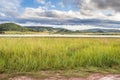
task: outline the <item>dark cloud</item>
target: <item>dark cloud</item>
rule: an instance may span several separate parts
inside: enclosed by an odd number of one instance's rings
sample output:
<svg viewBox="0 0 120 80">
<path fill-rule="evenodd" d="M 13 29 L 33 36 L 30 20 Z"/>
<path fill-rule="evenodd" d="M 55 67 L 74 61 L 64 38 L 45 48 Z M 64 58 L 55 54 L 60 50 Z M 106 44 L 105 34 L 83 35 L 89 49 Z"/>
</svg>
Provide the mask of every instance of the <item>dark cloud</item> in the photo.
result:
<svg viewBox="0 0 120 80">
<path fill-rule="evenodd" d="M 95 6 L 100 9 L 112 9 L 113 10 L 120 11 L 120 0 L 91 0 L 91 2 L 95 3 Z"/>
<path fill-rule="evenodd" d="M 109 9 L 107 10 L 112 9 L 110 10 L 120 11 L 120 0 L 71 0 L 74 4 L 75 5 L 80 9 L 84 9 L 89 10 L 93 9 L 94 10 L 98 9 L 99 10 L 104 10 Z"/>
<path fill-rule="evenodd" d="M 79 25 L 80 26 L 84 25 L 89 26 L 87 25 L 92 26 L 98 27 L 97 26 L 99 27 L 110 28 L 117 28 L 115 29 L 120 28 L 120 21 L 105 20 L 97 19 L 82 19 L 76 18 L 66 19 L 62 20 L 64 19 L 44 19 L 46 18 L 42 19 L 43 18 L 38 19 L 34 18 L 35 19 L 19 19 L 15 20 L 18 22 L 16 23 L 20 23 L 24 24 L 28 22 L 31 23 L 39 24 L 37 23 L 41 24 L 56 25 L 74 25 L 72 26 L 77 25 Z"/>
</svg>

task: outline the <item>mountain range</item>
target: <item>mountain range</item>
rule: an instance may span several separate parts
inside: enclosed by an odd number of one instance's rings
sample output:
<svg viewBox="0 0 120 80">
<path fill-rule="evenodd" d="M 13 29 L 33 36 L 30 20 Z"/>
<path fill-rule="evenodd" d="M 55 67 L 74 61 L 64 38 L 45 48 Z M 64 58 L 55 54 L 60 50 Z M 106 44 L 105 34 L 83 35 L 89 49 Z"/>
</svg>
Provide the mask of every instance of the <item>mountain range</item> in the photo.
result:
<svg viewBox="0 0 120 80">
<path fill-rule="evenodd" d="M 2 23 L 4 24 L 0 24 L 0 32 L 11 31 L 18 31 L 23 32 L 27 31 L 36 32 L 45 32 L 53 34 L 66 34 L 81 33 L 120 33 L 120 30 L 112 29 L 99 29 L 99 28 L 84 30 L 78 30 L 74 31 L 63 28 L 56 28 L 44 26 L 21 26 L 17 24 L 13 23 Z"/>
</svg>

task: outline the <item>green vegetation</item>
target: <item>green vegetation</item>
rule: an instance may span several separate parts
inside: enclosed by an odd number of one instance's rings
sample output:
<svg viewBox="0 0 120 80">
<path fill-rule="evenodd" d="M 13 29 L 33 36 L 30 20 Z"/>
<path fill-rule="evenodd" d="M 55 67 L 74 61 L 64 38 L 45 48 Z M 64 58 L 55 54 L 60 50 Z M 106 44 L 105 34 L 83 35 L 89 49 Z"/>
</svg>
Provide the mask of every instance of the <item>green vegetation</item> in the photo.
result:
<svg viewBox="0 0 120 80">
<path fill-rule="evenodd" d="M 37 26 L 28 26 L 27 28 L 31 29 L 37 32 L 47 32 L 53 34 L 66 34 L 75 33 L 75 31 L 68 30 L 63 28 L 55 28 L 51 27 Z"/>
<path fill-rule="evenodd" d="M 118 38 L 75 38 L 0 38 L 0 72 L 29 72 L 33 71 L 50 70 L 78 70 L 82 68 L 82 70 L 87 69 L 87 68 L 92 70 L 90 71 L 94 71 L 95 68 L 93 67 L 99 68 L 103 68 L 101 69 L 107 68 L 112 70 L 112 69 L 117 71 L 120 72 L 120 39 Z"/>
<path fill-rule="evenodd" d="M 108 29 L 94 29 L 82 30 L 78 30 L 74 31 L 62 28 L 54 28 L 51 26 L 52 27 L 40 26 L 22 26 L 12 23 L 2 23 L 4 24 L 0 24 L 0 34 L 86 34 L 93 35 L 91 34 L 98 35 L 106 35 L 104 34 L 109 35 L 120 35 L 120 30 Z"/>
<path fill-rule="evenodd" d="M 14 31 L 14 34 L 19 33 L 20 34 L 21 33 L 30 32 L 28 33 L 32 32 L 30 33 L 35 32 L 39 32 L 50 33 L 54 33 L 52 34 L 57 33 L 70 33 L 74 32 L 66 29 L 61 28 L 57 28 L 48 27 L 38 26 L 32 26 L 34 27 L 30 26 L 25 27 L 12 23 L 2 23 L 4 24 L 0 24 L 0 34 L 9 33 L 13 34 Z"/>
<path fill-rule="evenodd" d="M 28 29 L 22 27 L 19 25 L 12 23 L 3 23 L 5 24 L 0 24 L 0 31 L 24 31 Z"/>
<path fill-rule="evenodd" d="M 86 30 L 79 31 L 77 32 L 86 33 L 120 33 L 120 30 L 114 29 L 90 29 Z"/>
<path fill-rule="evenodd" d="M 110 29 L 94 29 L 82 30 L 78 30 L 74 31 L 62 28 L 54 28 L 50 27 L 38 26 L 28 26 L 27 28 L 31 29 L 37 32 L 47 32 L 53 34 L 90 34 L 91 35 L 92 34 L 101 35 L 99 34 L 104 35 L 104 34 L 111 35 L 119 35 L 120 34 L 120 30 Z"/>
</svg>

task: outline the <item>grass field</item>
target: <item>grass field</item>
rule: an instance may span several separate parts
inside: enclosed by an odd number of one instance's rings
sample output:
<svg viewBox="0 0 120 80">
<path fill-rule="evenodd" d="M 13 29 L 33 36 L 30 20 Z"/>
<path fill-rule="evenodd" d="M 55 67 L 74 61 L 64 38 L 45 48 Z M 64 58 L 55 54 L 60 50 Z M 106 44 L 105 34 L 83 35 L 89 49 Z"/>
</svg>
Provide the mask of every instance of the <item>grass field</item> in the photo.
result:
<svg viewBox="0 0 120 80">
<path fill-rule="evenodd" d="M 82 68 L 84 69 L 92 67 L 101 68 L 108 68 L 118 70 L 116 71 L 120 72 L 120 68 L 119 70 L 120 64 L 120 38 L 0 38 L 0 72 L 29 72 L 33 71 L 50 70 L 73 70 L 77 69 L 78 70 Z"/>
<path fill-rule="evenodd" d="M 98 32 L 94 33 L 90 32 L 92 33 L 88 32 L 84 33 L 86 32 L 81 33 L 83 32 L 79 33 L 80 32 L 76 33 L 78 32 L 74 33 L 66 33 L 68 32 L 64 33 L 66 32 L 61 33 L 63 32 L 59 33 L 54 33 L 54 31 L 52 32 L 47 31 L 41 32 L 37 32 L 27 31 L 23 32 L 19 31 L 4 31 L 4 34 L 65 34 L 78 35 L 120 35 L 120 32 L 113 32 L 99 33 L 100 32 L 96 33 Z"/>
</svg>

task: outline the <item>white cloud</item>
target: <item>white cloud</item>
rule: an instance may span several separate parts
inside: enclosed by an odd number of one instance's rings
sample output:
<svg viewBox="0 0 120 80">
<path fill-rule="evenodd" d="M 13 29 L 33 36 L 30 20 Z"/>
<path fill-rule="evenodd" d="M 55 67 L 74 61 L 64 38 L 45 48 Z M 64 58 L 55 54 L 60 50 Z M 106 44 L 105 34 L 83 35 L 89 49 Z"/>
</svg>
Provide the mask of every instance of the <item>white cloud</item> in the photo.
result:
<svg viewBox="0 0 120 80">
<path fill-rule="evenodd" d="M 93 22 L 94 23 L 96 27 L 96 25 L 100 22 L 98 21 L 97 24 L 95 23 L 96 21 L 94 20 L 101 20 L 105 21 L 103 20 L 112 20 L 116 21 L 116 20 L 120 21 L 120 17 L 119 2 L 119 0 L 117 4 L 117 0 L 115 0 L 115 2 L 107 0 L 63 0 L 63 3 L 61 0 L 59 3 L 55 4 L 50 1 L 44 0 L 35 0 L 40 4 L 39 6 L 41 7 L 35 8 L 29 7 L 25 7 L 23 11 L 20 11 L 21 7 L 21 1 L 23 0 L 1 0 L 0 3 L 0 19 L 1 21 L 7 19 L 7 21 L 14 21 L 19 23 L 23 23 L 23 24 L 27 23 L 29 24 L 33 22 L 36 23 L 33 25 L 39 24 L 37 23 L 46 24 L 53 24 L 72 25 L 81 25 L 83 20 L 85 20 L 83 23 L 86 22 L 87 19 L 91 19 L 90 21 L 88 20 L 88 22 L 92 21 L 93 18 L 94 19 Z M 66 11 L 59 10 L 57 7 L 59 6 L 64 9 L 65 8 L 71 6 L 70 10 Z M 103 24 L 106 26 L 108 26 L 108 24 L 110 24 L 109 26 L 111 27 L 112 24 L 109 21 L 109 23 L 102 23 L 99 25 Z M 101 3 L 105 3 L 103 5 L 105 6 L 101 7 L 100 8 Z M 109 2 L 108 3 L 108 4 L 104 2 L 105 1 Z M 73 9 L 77 7 L 77 8 L 79 10 Z M 94 25 L 93 24 L 90 23 L 90 25 Z M 76 29 L 78 28 L 74 26 Z M 89 25 L 88 23 L 85 24 Z M 55 6 L 56 4 L 57 6 Z M 117 24 L 116 26 L 118 26 Z M 113 4 L 110 4 L 111 3 Z"/>
<path fill-rule="evenodd" d="M 24 21 L 24 20 L 30 22 L 28 21 L 32 22 L 41 23 L 45 24 L 43 23 L 58 24 L 76 24 L 74 23 L 78 24 L 80 23 L 80 19 L 93 19 L 108 20 L 113 20 L 117 21 L 116 20 L 120 21 L 120 17 L 119 19 L 120 13 L 118 13 L 111 15 L 108 16 L 107 14 L 107 16 L 103 14 L 104 10 L 103 12 L 98 10 L 99 11 L 93 11 L 93 12 L 89 10 L 84 12 L 85 13 L 78 11 L 73 11 L 71 10 L 67 11 L 63 11 L 52 9 L 54 10 L 49 10 L 45 7 L 31 8 L 27 7 L 29 8 L 25 8 L 24 12 L 19 16 L 17 18 Z M 76 20 L 79 19 L 78 21 Z M 89 12 L 89 16 L 88 14 Z"/>
<path fill-rule="evenodd" d="M 5 17 L 6 15 L 4 13 L 0 13 L 0 17 Z"/>
<path fill-rule="evenodd" d="M 106 19 L 117 21 L 120 21 L 120 13 L 118 12 L 116 12 L 116 13 L 108 17 L 107 15 Z"/>
<path fill-rule="evenodd" d="M 21 6 L 20 7 L 21 1 L 22 0 L 0 0 L 0 14 L 1 12 L 3 16 L 4 13 L 4 17 L 7 16 L 5 17 L 12 18 L 18 15 L 19 14 L 19 10 Z"/>
<path fill-rule="evenodd" d="M 51 5 L 52 9 L 53 8 L 57 7 L 55 5 Z"/>
<path fill-rule="evenodd" d="M 81 12 L 74 12 L 70 10 L 71 11 L 66 11 L 52 10 L 47 10 L 46 8 L 40 7 L 38 8 L 26 8 L 24 12 L 20 17 L 21 18 L 43 18 L 56 19 L 62 19 L 75 18 L 79 18 L 83 16 L 79 13 Z"/>
<path fill-rule="evenodd" d="M 9 10 L 13 11 L 17 11 L 17 10 L 20 6 L 21 0 L 10 0 L 12 1 L 6 0 L 0 0 L 0 10 L 5 11 L 3 10 L 7 10 L 11 11 Z"/>
<path fill-rule="evenodd" d="M 120 21 L 120 17 L 116 17 L 119 16 L 120 16 L 120 0 L 63 0 L 63 3 L 66 7 L 68 4 L 73 6 L 73 5 L 77 7 L 78 8 L 80 13 L 87 18 L 95 18 L 102 19 L 115 20 Z"/>
<path fill-rule="evenodd" d="M 35 18 L 39 18 L 39 16 L 40 18 L 39 13 L 42 13 L 46 10 L 42 8 L 35 8 L 37 9 L 33 8 L 25 8 L 24 12 L 22 12 L 24 13 L 20 15 L 19 18 L 24 18 L 25 19 L 32 18 L 30 19 Z M 41 17 L 42 17 L 42 16 L 41 15 Z"/>
<path fill-rule="evenodd" d="M 36 0 L 37 2 L 41 4 L 45 4 L 45 0 Z"/>
<path fill-rule="evenodd" d="M 65 6 L 63 2 L 59 2 L 58 5 L 60 5 L 63 9 Z"/>
<path fill-rule="evenodd" d="M 40 4 L 42 4 L 42 6 L 44 6 L 46 8 L 55 8 L 56 6 L 52 4 L 52 2 L 51 1 L 47 1 L 47 2 L 44 0 L 34 0 Z"/>
</svg>

